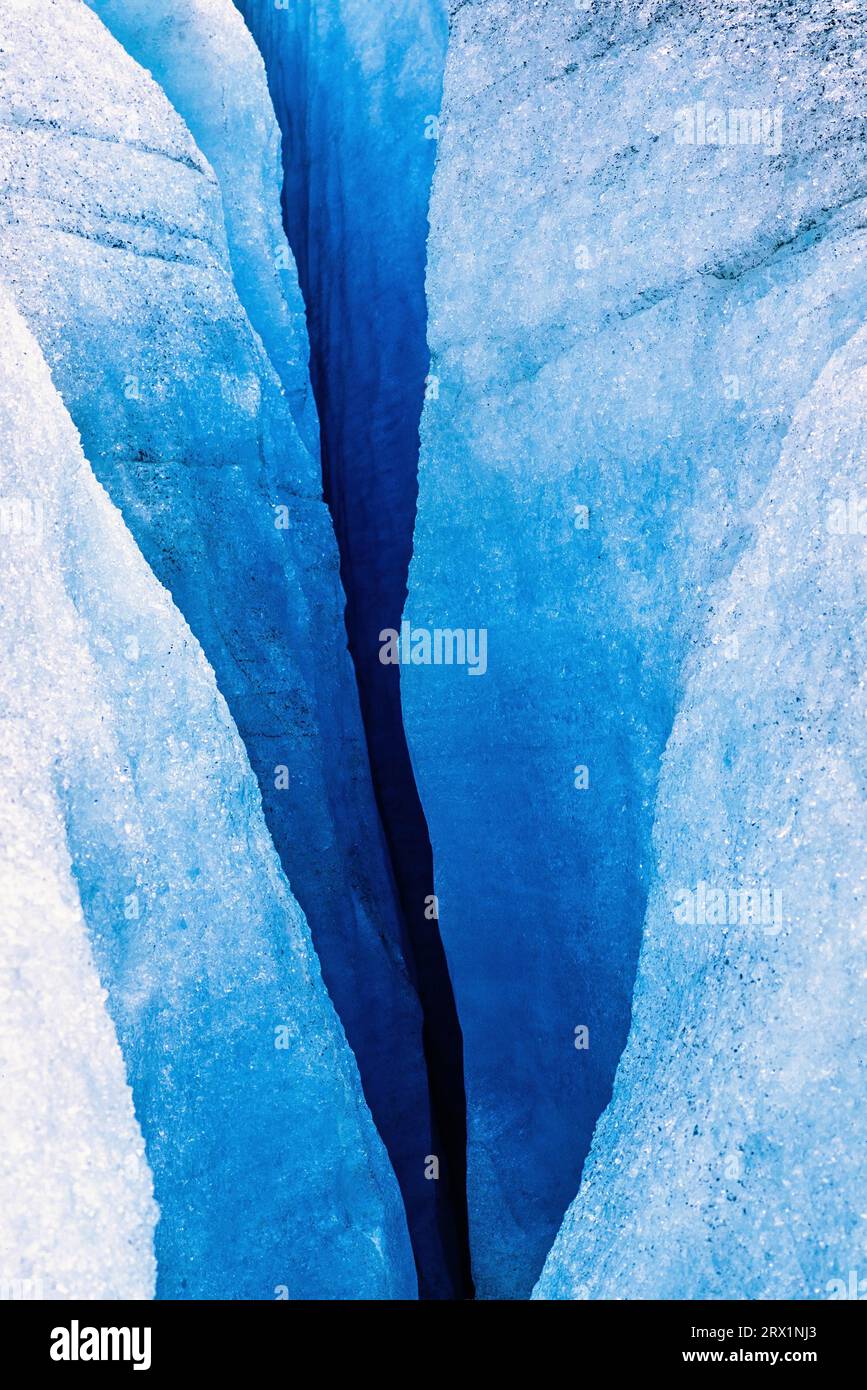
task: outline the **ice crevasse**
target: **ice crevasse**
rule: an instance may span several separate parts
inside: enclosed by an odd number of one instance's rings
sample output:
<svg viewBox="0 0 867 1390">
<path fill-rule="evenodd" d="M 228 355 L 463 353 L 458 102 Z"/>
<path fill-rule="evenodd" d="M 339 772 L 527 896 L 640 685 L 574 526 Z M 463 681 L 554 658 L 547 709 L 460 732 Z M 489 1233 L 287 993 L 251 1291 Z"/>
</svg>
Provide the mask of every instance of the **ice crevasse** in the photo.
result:
<svg viewBox="0 0 867 1390">
<path fill-rule="evenodd" d="M 4 289 L 0 301 L 0 437 L 2 444 L 3 687 L 2 933 L 4 1120 L 2 1249 L 4 1277 L 27 1282 L 43 1297 L 151 1297 L 155 1250 L 159 1293 L 171 1297 L 294 1297 L 413 1296 L 415 1274 L 397 1185 L 361 1092 L 357 1069 L 324 988 L 304 918 L 288 887 L 262 817 L 260 798 L 245 752 L 199 645 L 142 558 L 118 513 L 94 477 L 38 348 Z"/>
<path fill-rule="evenodd" d="M 20 1147 L 0 1164 L 3 1254 L 16 1281 L 43 1279 L 64 1295 L 228 1297 L 412 1297 L 417 1287 L 406 1222 L 426 1296 L 468 1291 L 461 1202 L 465 1062 L 469 1231 L 476 1288 L 481 1297 L 823 1297 L 867 1262 L 863 1224 L 864 808 L 864 580 L 867 186 L 864 176 L 865 19 L 848 0 L 673 5 L 664 0 L 296 0 L 287 8 L 258 0 L 5 0 L 0 18 L 0 173 L 2 526 L 2 867 L 10 908 L 2 929 L 4 1113 Z M 398 626 L 411 556 L 404 620 L 424 636 L 400 673 L 378 661 L 380 628 Z M 429 663 L 424 638 L 436 629 L 458 653 L 485 632 L 485 665 Z M 51 1197 L 42 1213 L 11 1177 L 22 1166 Z M 49 982 L 73 1043 L 45 1029 Z M 50 1076 L 64 1081 L 62 1106 L 32 1110 Z M 443 1182 L 424 1181 L 425 1156 L 443 1151 Z M 281 232 L 277 130 L 265 79 L 284 133 Z M 427 183 L 436 160 L 424 290 Z M 416 518 L 416 427 L 424 396 Z M 438 924 L 422 910 L 435 887 Z"/>
<path fill-rule="evenodd" d="M 406 959 L 396 893 L 376 809 L 344 624 L 337 550 L 321 487 L 294 263 L 280 232 L 276 123 L 270 110 L 261 58 L 229 0 L 189 6 L 184 20 L 196 63 L 180 63 L 170 14 L 151 6 L 152 25 L 164 20 L 161 46 L 139 7 L 106 7 L 106 16 L 151 65 L 213 156 L 209 163 L 159 85 L 81 0 L 15 0 L 0 12 L 0 255 L 9 289 L 42 350 L 97 476 L 120 511 L 158 580 L 165 585 L 205 652 L 256 773 L 268 827 L 314 939 L 326 984 L 358 1061 L 364 1092 L 403 1186 L 415 1183 L 414 1228 L 436 1227 L 435 1196 L 422 1174 L 431 1143 L 421 1013 Z M 86 887 L 102 912 L 96 879 Z"/>
<path fill-rule="evenodd" d="M 863 539 L 835 519 L 863 490 L 863 325 L 867 308 L 867 190 L 863 165 L 864 19 L 857 6 L 806 0 L 794 4 L 453 2 L 428 249 L 429 339 L 440 398 L 425 401 L 414 548 L 405 617 L 416 629 L 487 630 L 487 673 L 473 680 L 461 665 L 405 664 L 400 677 L 408 738 L 432 840 L 440 921 L 465 1041 L 470 1232 L 477 1289 L 482 1296 L 526 1297 L 538 1280 L 541 1297 L 816 1296 L 863 1257 L 855 1081 L 863 1044 L 851 1022 L 863 1018 Z M 548 1256 L 590 1151 L 586 1179 Z"/>
<path fill-rule="evenodd" d="M 377 803 L 393 868 L 413 971 L 424 1014 L 424 1040 L 433 1113 L 432 1142 L 440 1163 L 440 1178 L 419 1193 L 403 1184 L 412 1210 L 436 1208 L 440 1249 L 427 1248 L 426 1287 L 434 1295 L 464 1295 L 469 1289 L 464 1186 L 465 1112 L 460 1027 L 436 921 L 430 914 L 434 878 L 429 839 L 406 745 L 397 669 L 380 661 L 382 630 L 398 628 L 404 603 L 415 513 L 419 421 L 424 395 L 437 389 L 429 374 L 424 284 L 427 217 L 447 33 L 445 0 L 295 0 L 283 6 L 265 0 L 236 0 L 261 52 L 283 139 L 283 214 L 308 312 L 312 379 L 320 417 L 324 490 L 339 546 L 349 645 L 355 669 Z"/>
</svg>

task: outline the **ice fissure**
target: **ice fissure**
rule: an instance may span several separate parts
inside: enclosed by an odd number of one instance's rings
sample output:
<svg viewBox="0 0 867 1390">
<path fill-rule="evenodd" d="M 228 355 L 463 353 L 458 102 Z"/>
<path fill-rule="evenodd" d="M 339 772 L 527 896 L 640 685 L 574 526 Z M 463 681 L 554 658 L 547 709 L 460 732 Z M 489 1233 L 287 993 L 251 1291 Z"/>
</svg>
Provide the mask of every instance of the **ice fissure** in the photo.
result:
<svg viewBox="0 0 867 1390">
<path fill-rule="evenodd" d="M 403 1183 L 418 1251 L 422 1291 L 433 1296 L 464 1296 L 471 1291 L 465 1195 L 466 1126 L 462 1036 L 436 914 L 432 852 L 404 732 L 398 668 L 380 661 L 381 633 L 401 626 L 415 515 L 420 414 L 425 395 L 437 390 L 429 372 L 424 284 L 428 202 L 447 33 L 447 14 L 442 0 L 403 0 L 383 7 L 364 0 L 300 0 L 280 9 L 268 0 L 236 0 L 264 57 L 270 90 L 283 134 L 283 214 L 307 307 L 313 387 L 319 410 L 324 494 L 335 524 L 346 603 L 346 627 L 357 680 L 373 783 L 406 930 L 407 963 L 420 1001 L 439 1178 L 435 1184 L 438 1232 L 423 1234 L 412 1213 L 431 1204 L 430 1187 L 416 1169 Z"/>
<path fill-rule="evenodd" d="M 213 159 L 205 158 L 164 92 L 81 0 L 11 0 L 0 12 L 0 254 L 5 282 L 42 351 L 95 472 L 202 647 L 257 775 L 258 785 L 214 763 L 220 745 L 182 722 L 184 691 L 164 708 L 158 684 L 142 690 L 138 710 L 156 700 L 167 761 L 138 754 L 130 775 L 184 773 L 176 806 L 145 807 L 134 843 L 85 792 L 67 810 L 73 871 L 135 1098 L 162 1215 L 157 1234 L 157 1293 L 177 1297 L 295 1297 L 414 1296 L 417 1290 L 400 1203 L 364 1104 L 369 1103 L 397 1168 L 418 1174 L 419 1222 L 435 1207 L 424 1161 L 433 1152 L 420 1006 L 406 964 L 400 911 L 375 806 L 343 619 L 337 555 L 311 439 L 305 354 L 297 341 L 300 298 L 282 232 L 274 167 L 277 136 L 259 54 L 229 0 L 209 0 L 185 13 L 187 39 L 199 52 L 184 84 L 167 44 L 167 75 Z M 262 222 L 280 232 L 288 308 L 265 340 L 275 290 Z M 305 943 L 296 901 L 305 909 L 330 993 L 363 1073 L 364 1095 Z M 133 677 L 149 650 L 148 635 L 121 604 L 129 631 L 115 636 Z M 258 794 L 294 895 L 290 907 L 256 810 Z M 231 114 L 238 123 L 242 170 L 216 138 Z M 221 42 L 220 120 L 205 100 Z M 135 971 L 156 953 L 158 980 L 140 998 Z M 179 680 L 168 657 L 156 654 L 170 693 Z M 171 829 L 169 853 L 157 854 L 151 837 Z M 183 803 L 204 830 L 201 846 L 189 830 Z M 153 21 L 178 17 L 152 4 Z"/>
<path fill-rule="evenodd" d="M 867 197 L 863 174 L 866 22 L 855 0 L 387 0 L 4 0 L 0 14 L 0 866 L 0 1116 L 18 1148 L 0 1155 L 0 1261 L 16 1285 L 61 1298 L 822 1298 L 867 1264 L 863 1210 L 867 752 L 865 737 Z"/>
<path fill-rule="evenodd" d="M 156 582 L 115 507 L 94 476 L 38 347 L 4 289 L 0 294 L 0 430 L 3 513 L 0 707 L 3 725 L 0 865 L 5 900 L 0 955 L 3 1136 L 0 1240 L 4 1276 L 42 1298 L 151 1298 L 174 1298 L 299 1298 L 412 1297 L 416 1281 L 397 1184 L 361 1093 L 356 1066 L 324 988 L 307 926 L 277 861 L 247 757 L 200 647 L 165 590 Z"/>
</svg>

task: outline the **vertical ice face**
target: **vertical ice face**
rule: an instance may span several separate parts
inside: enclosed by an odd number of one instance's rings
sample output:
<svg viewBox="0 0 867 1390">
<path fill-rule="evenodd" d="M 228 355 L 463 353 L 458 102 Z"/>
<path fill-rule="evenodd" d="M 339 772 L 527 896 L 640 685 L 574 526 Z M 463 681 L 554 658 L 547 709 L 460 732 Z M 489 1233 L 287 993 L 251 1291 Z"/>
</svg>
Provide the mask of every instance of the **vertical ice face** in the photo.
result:
<svg viewBox="0 0 867 1390">
<path fill-rule="evenodd" d="M 0 436 L 2 440 L 3 712 L 3 1081 L 0 1096 L 4 1117 L 2 1251 L 24 1260 L 12 1273 L 43 1279 L 46 1296 L 149 1297 L 153 1274 L 151 1185 L 117 1046 L 85 938 L 84 912 L 129 1076 L 160 1208 L 156 1245 L 159 1293 L 166 1297 L 273 1298 L 282 1285 L 291 1297 L 411 1297 L 416 1282 L 397 1186 L 362 1096 L 355 1065 L 326 994 L 303 916 L 288 889 L 262 817 L 260 798 L 241 743 L 198 644 L 138 552 L 118 513 L 92 474 L 38 349 L 5 295 L 0 306 Z"/>
<path fill-rule="evenodd" d="M 847 1298 L 867 1266 L 867 1238 L 863 1216 L 865 1124 L 861 1079 L 864 1063 L 867 813 L 867 747 L 864 680 L 867 595 L 867 443 L 863 406 L 867 389 L 867 332 L 861 330 L 828 364 L 795 414 L 769 487 L 756 514 L 755 541 L 738 562 L 699 648 L 688 662 L 683 699 L 663 761 L 654 838 L 659 876 L 651 891 L 630 1038 L 617 1077 L 614 1098 L 597 1131 L 582 1186 L 546 1264 L 537 1295 L 547 1298 Z M 737 633 L 739 657 L 726 662 L 723 644 Z"/>
<path fill-rule="evenodd" d="M 265 58 L 272 96 L 283 131 L 284 213 L 307 302 L 312 344 L 312 364 L 322 423 L 326 489 L 341 547 L 350 631 L 364 694 L 375 673 L 367 671 L 368 646 L 378 667 L 378 628 L 398 621 L 405 588 L 415 507 L 418 428 L 428 366 L 424 281 L 428 199 L 434 160 L 447 30 L 445 0 L 394 0 L 383 6 L 360 0 L 299 0 L 278 7 L 272 0 L 239 0 L 239 5 Z"/>
<path fill-rule="evenodd" d="M 0 255 L 13 295 L 41 346 L 97 476 L 121 510 L 155 576 L 165 584 L 204 649 L 257 774 L 269 826 L 297 899 L 308 916 L 328 988 L 358 1059 L 367 1098 L 405 1184 L 410 1174 L 420 1201 L 433 1209 L 436 1184 L 423 1179 L 431 1142 L 420 1010 L 405 959 L 399 911 L 378 819 L 345 631 L 337 552 L 316 464 L 299 437 L 284 391 L 232 284 L 233 269 L 252 315 L 255 288 L 271 282 L 239 270 L 238 249 L 254 262 L 253 242 L 243 242 L 237 205 L 231 215 L 233 260 L 226 245 L 219 183 L 183 123 L 153 80 L 127 55 L 90 8 L 72 0 L 18 0 L 0 11 Z M 226 38 L 215 14 L 213 35 L 226 86 L 225 111 L 265 111 L 264 76 L 237 35 L 236 13 L 225 5 Z M 215 115 L 200 90 L 183 88 L 171 24 L 167 22 L 165 51 L 154 40 L 151 55 L 219 158 L 227 205 L 233 205 L 234 161 L 215 136 Z M 274 135 L 261 116 L 244 125 L 242 150 L 256 195 Z M 188 18 L 200 72 L 218 67 L 198 9 Z"/>
<path fill-rule="evenodd" d="M 111 742 L 110 723 L 101 728 L 98 686 L 87 617 L 80 617 L 70 593 L 67 538 L 81 520 L 66 507 L 84 473 L 75 437 L 34 341 L 4 293 L 0 292 L 0 724 L 0 1126 L 0 1298 L 150 1298 L 154 1287 L 153 1227 L 157 1216 L 147 1162 L 118 1043 L 94 962 L 71 866 L 62 806 L 61 765 L 71 740 L 70 722 L 103 749 Z"/>
<path fill-rule="evenodd" d="M 318 472 L 318 423 L 308 375 L 309 349 L 304 309 L 295 263 L 285 237 L 280 210 L 281 165 L 280 134 L 268 94 L 262 59 L 232 0 L 185 0 L 181 7 L 172 0 L 87 0 L 127 52 L 152 74 L 184 121 L 217 177 L 221 193 L 233 275 L 237 292 L 286 390 L 300 432 L 311 453 L 311 465 Z"/>
<path fill-rule="evenodd" d="M 467 1289 L 464 1181 L 465 1115 L 460 1030 L 432 904 L 433 876 L 429 838 L 418 798 L 403 727 L 397 667 L 380 661 L 382 631 L 399 627 L 405 596 L 416 503 L 419 417 L 425 393 L 436 394 L 437 384 L 429 376 L 424 285 L 427 208 L 435 152 L 447 26 L 444 0 L 298 0 L 276 6 L 272 0 L 236 0 L 264 56 L 271 92 L 283 133 L 284 215 L 306 300 L 311 341 L 311 369 L 321 423 L 324 485 L 339 544 L 349 643 L 356 669 L 375 788 L 394 869 L 425 1019 L 425 1039 L 436 1124 L 434 1144 L 443 1164 L 438 1184 L 417 1179 L 409 1208 L 425 1211 L 437 1197 L 441 1232 L 424 1256 L 432 1293 Z"/>
<path fill-rule="evenodd" d="M 440 397 L 424 405 L 418 517 L 406 615 L 415 628 L 487 629 L 487 674 L 473 679 L 458 665 L 405 665 L 401 678 L 408 735 L 433 842 L 442 929 L 466 1044 L 470 1220 L 476 1282 L 482 1295 L 529 1293 L 577 1181 L 627 1034 L 635 964 L 655 856 L 650 837 L 659 763 L 683 688 L 681 665 L 716 613 L 730 575 L 752 544 L 756 514 L 800 402 L 864 318 L 867 301 L 864 183 L 859 121 L 865 86 L 863 20 L 855 7 L 802 3 L 781 7 L 612 3 L 515 5 L 488 0 L 453 8 L 429 246 L 430 341 Z M 739 655 L 738 632 L 712 626 L 721 672 L 744 683 L 744 708 L 765 698 Z M 678 887 L 698 884 L 709 847 L 683 833 Z M 757 842 L 749 867 L 769 887 L 774 863 Z M 793 972 L 806 967 L 796 938 L 786 958 Z M 767 777 L 784 777 L 787 753 L 780 749 Z M 806 998 L 807 974 L 784 988 Z M 831 894 L 831 869 L 823 867 L 821 894 Z M 774 835 L 773 817 L 753 833 Z"/>
</svg>

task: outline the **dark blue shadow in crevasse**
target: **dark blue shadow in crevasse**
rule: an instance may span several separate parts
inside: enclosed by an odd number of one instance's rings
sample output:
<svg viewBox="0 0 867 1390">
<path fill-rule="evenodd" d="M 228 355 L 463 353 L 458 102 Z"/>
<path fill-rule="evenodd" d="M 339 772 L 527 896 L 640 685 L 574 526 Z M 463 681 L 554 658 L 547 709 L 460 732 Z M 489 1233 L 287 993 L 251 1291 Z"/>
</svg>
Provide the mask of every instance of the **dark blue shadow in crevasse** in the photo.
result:
<svg viewBox="0 0 867 1390">
<path fill-rule="evenodd" d="M 429 365 L 425 287 L 427 216 L 448 24 L 443 0 L 421 0 L 397 14 L 375 4 L 353 7 L 299 0 L 280 10 L 269 0 L 236 0 L 262 53 L 283 138 L 283 215 L 307 308 L 312 378 L 321 427 L 323 486 L 339 545 L 349 647 L 354 662 L 374 787 L 405 923 L 405 964 L 421 1004 L 431 1115 L 425 1118 L 440 1162 L 440 1180 L 429 1181 L 418 1161 L 402 1161 L 404 1117 L 386 1099 L 391 1082 L 370 1072 L 382 1066 L 381 1055 L 366 1057 L 363 1022 L 347 1025 L 369 1101 L 401 1182 L 423 1298 L 472 1297 L 466 1204 L 466 1116 L 462 1035 L 437 922 L 425 911 L 435 891 L 431 847 L 403 727 L 398 667 L 380 663 L 380 631 L 399 627 L 406 595 L 416 509 L 420 419 Z M 336 1005 L 340 1011 L 339 962 L 322 960 Z"/>
</svg>

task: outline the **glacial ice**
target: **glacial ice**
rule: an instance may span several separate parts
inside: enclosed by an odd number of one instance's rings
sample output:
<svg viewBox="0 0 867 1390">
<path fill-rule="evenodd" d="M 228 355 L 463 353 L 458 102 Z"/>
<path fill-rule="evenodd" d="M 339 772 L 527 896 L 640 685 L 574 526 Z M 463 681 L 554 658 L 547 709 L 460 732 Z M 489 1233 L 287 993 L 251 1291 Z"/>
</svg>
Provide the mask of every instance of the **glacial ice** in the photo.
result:
<svg viewBox="0 0 867 1390">
<path fill-rule="evenodd" d="M 617 1075 L 614 1098 L 597 1131 L 579 1194 L 548 1259 L 536 1294 L 544 1298 L 837 1298 L 867 1266 L 867 1235 L 863 1215 L 863 1167 L 867 1130 L 863 1104 L 863 1020 L 867 1015 L 865 857 L 867 850 L 867 738 L 865 732 L 867 441 L 863 410 L 867 381 L 867 330 L 861 330 L 832 356 L 793 415 L 772 479 L 756 512 L 753 542 L 737 563 L 704 635 L 687 662 L 683 696 L 663 761 L 654 834 L 657 874 L 650 896 L 629 1042 Z M 761 886 L 779 911 L 729 901 L 732 892 Z M 856 527 L 838 525 L 838 513 L 856 498 L 861 512 Z M 737 660 L 725 658 L 731 636 L 738 638 Z M 705 912 L 695 896 L 704 883 Z"/>
<path fill-rule="evenodd" d="M 435 1204 L 437 1183 L 424 1182 L 425 1159 L 432 1151 L 421 1014 L 406 959 L 400 914 L 376 807 L 343 618 L 337 551 L 317 465 L 299 435 L 281 383 L 234 289 L 233 270 L 250 312 L 268 316 L 268 263 L 256 280 L 253 242 L 244 243 L 237 210 L 226 213 L 234 242 L 230 261 L 217 177 L 159 87 L 124 51 L 91 9 L 75 0 L 17 0 L 0 11 L 0 257 L 10 290 L 44 353 L 96 474 L 118 506 L 155 575 L 166 586 L 205 651 L 258 777 L 267 821 L 293 891 L 308 919 L 327 986 L 359 1064 L 366 1097 L 404 1187 L 412 1185 L 425 1220 Z M 147 52 L 211 147 L 221 177 L 231 185 L 237 157 L 250 167 L 242 189 L 257 189 L 271 158 L 273 132 L 265 117 L 264 73 L 237 37 L 237 14 L 225 0 L 209 24 L 188 22 L 202 74 L 222 65 L 225 112 L 253 111 L 235 156 L 220 147 L 215 113 L 197 87 L 183 85 L 170 17 Z M 241 1246 L 230 1278 L 243 1278 Z M 240 273 L 238 255 L 246 246 L 248 272 Z M 129 24 L 142 45 L 149 30 Z"/>
<path fill-rule="evenodd" d="M 3 640 L 0 842 L 0 1124 L 0 1288 L 75 1297 L 213 1297 L 414 1297 L 448 1296 L 464 1294 L 461 1024 L 466 1045 L 470 1239 L 479 1295 L 546 1299 L 835 1297 L 863 1279 L 863 973 L 865 833 L 864 613 L 867 194 L 862 172 L 867 45 L 855 0 L 670 5 L 667 0 L 237 0 L 264 62 L 228 0 L 4 0 L 0 23 L 0 314 L 0 634 Z M 484 644 L 485 664 L 380 661 L 380 631 L 401 626 Z M 326 490 L 341 554 L 322 498 L 301 289 L 306 299 Z M 426 206 L 437 153 L 425 304 Z M 283 133 L 282 231 L 277 130 L 265 76 Z M 451 30 L 442 116 L 438 117 L 448 9 Z M 424 396 L 418 516 L 414 470 Z"/>
<path fill-rule="evenodd" d="M 118 1044 L 94 962 L 71 868 L 63 814 L 62 765 L 69 755 L 69 725 L 103 749 L 111 743 L 101 693 L 95 678 L 88 615 L 79 616 L 69 590 L 67 538 L 79 521 L 68 514 L 68 502 L 93 506 L 73 432 L 36 346 L 5 294 L 0 290 L 0 650 L 0 1049 L 0 1298 L 151 1298 L 155 1280 L 152 1183 Z"/>
<path fill-rule="evenodd" d="M 432 1144 L 441 1164 L 439 1182 L 425 1182 L 422 1168 L 409 1169 L 404 1185 L 414 1230 L 436 1217 L 424 1238 L 425 1291 L 439 1297 L 468 1290 L 464 1185 L 465 1117 L 460 1029 L 437 925 L 429 910 L 434 888 L 430 844 L 406 746 L 397 669 L 380 661 L 380 632 L 398 627 L 405 597 L 416 503 L 419 420 L 424 394 L 437 388 L 429 378 L 424 283 L 427 218 L 447 31 L 445 0 L 296 0 L 278 7 L 270 0 L 236 0 L 264 56 L 270 89 L 283 133 L 284 215 L 308 309 L 312 376 L 320 414 L 324 485 L 340 549 L 350 650 L 354 659 L 376 793 L 406 925 L 410 965 L 424 1010 L 424 1034 L 434 1113 Z"/>
<path fill-rule="evenodd" d="M 424 284 L 428 200 L 434 159 L 447 30 L 445 0 L 393 0 L 382 6 L 363 0 L 296 0 L 278 9 L 271 0 L 237 0 L 265 58 L 271 92 L 284 134 L 284 213 L 309 311 L 312 368 L 317 388 L 324 444 L 325 485 L 341 547 L 350 632 L 364 700 L 397 701 L 394 685 L 378 661 L 379 629 L 397 624 L 404 599 L 415 509 L 419 420 L 428 370 Z M 372 749 L 373 763 L 387 762 L 389 749 Z"/>
<path fill-rule="evenodd" d="M 283 230 L 280 207 L 281 167 L 279 130 L 268 94 L 262 59 L 232 0 L 185 0 L 180 7 L 172 0 L 86 0 L 130 55 L 148 69 L 182 118 L 219 181 L 235 288 L 287 393 L 300 432 L 318 472 L 318 422 L 308 374 L 309 349 L 304 306 L 293 258 Z"/>
<path fill-rule="evenodd" d="M 648 917 L 632 1038 L 578 1198 L 539 1284 L 543 1296 L 815 1295 L 859 1257 L 852 1020 L 861 1001 L 856 969 L 864 838 L 858 586 L 863 560 L 856 537 L 838 546 L 824 530 L 828 497 L 860 487 L 861 328 L 867 307 L 862 122 L 867 52 L 859 7 L 805 0 L 789 5 L 547 0 L 531 5 L 453 3 L 429 248 L 429 338 L 440 397 L 424 404 L 418 516 L 405 617 L 416 626 L 488 629 L 488 674 L 472 681 L 460 667 L 405 666 L 401 682 L 409 741 L 433 845 L 442 932 L 465 1039 L 470 1221 L 476 1287 L 482 1296 L 526 1296 L 572 1198 L 626 1038 L 642 922 Z M 779 933 L 679 926 L 672 915 L 678 892 L 700 885 L 781 890 L 786 923 Z"/>
<path fill-rule="evenodd" d="M 45 1296 L 149 1297 L 153 1278 L 151 1185 L 117 1044 L 123 1052 L 161 1211 L 154 1242 L 162 1297 L 273 1298 L 280 1285 L 298 1298 L 414 1296 L 415 1276 L 397 1185 L 363 1099 L 355 1065 L 327 996 L 303 916 L 289 891 L 262 818 L 260 798 L 243 748 L 202 652 L 168 595 L 154 580 L 119 516 L 90 469 L 40 352 L 4 292 L 0 343 L 3 501 L 3 856 L 4 1117 L 2 1254 L 21 1260 L 21 1276 L 42 1280 Z M 82 910 L 117 1031 L 115 1038 L 87 944 Z"/>
</svg>

